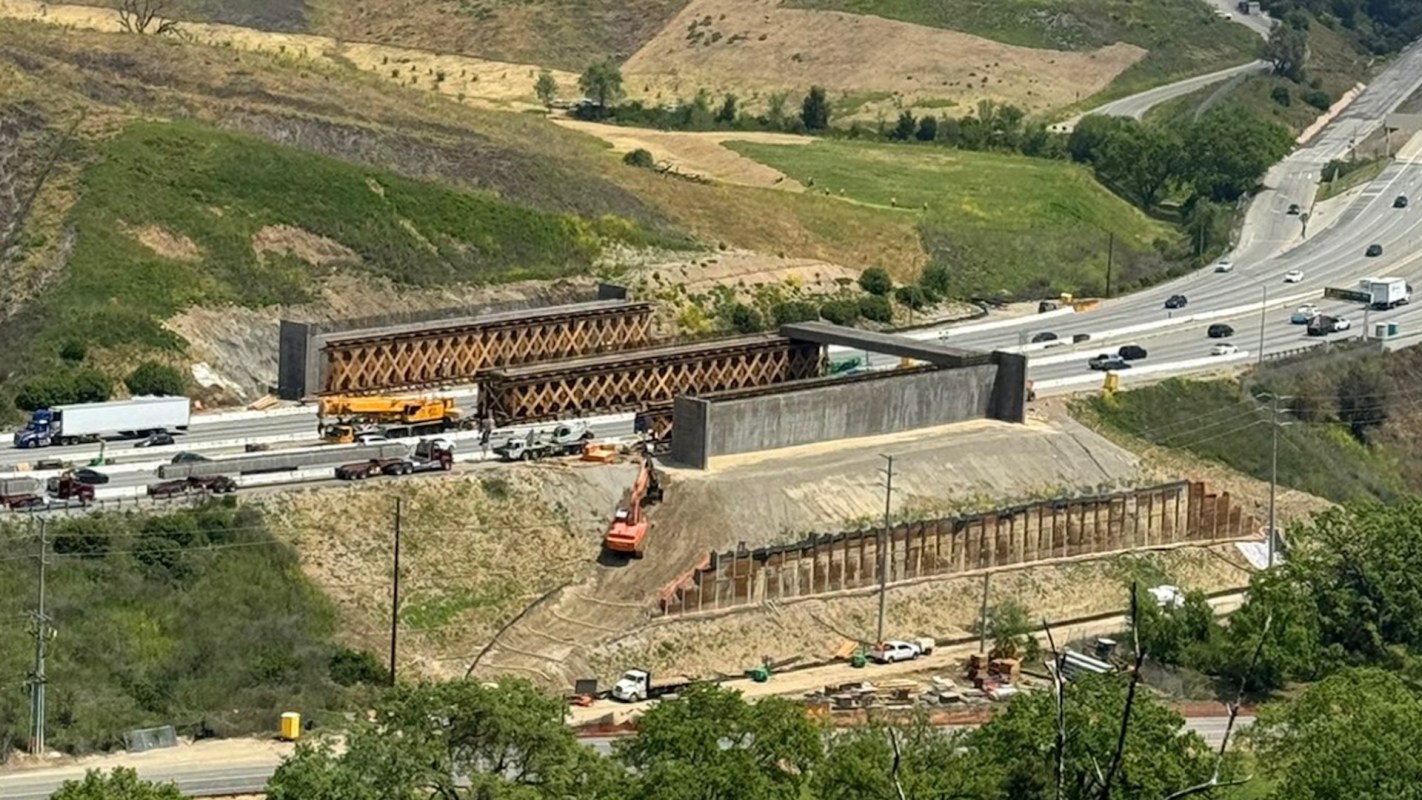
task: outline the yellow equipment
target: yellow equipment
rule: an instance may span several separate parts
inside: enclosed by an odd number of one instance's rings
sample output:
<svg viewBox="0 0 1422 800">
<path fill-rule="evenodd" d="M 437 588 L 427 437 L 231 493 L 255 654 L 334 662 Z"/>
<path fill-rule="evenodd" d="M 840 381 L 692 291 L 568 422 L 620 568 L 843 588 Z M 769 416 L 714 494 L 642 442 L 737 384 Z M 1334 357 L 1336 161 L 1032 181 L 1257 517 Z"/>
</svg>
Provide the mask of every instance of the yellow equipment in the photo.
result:
<svg viewBox="0 0 1422 800">
<path fill-rule="evenodd" d="M 355 440 L 358 424 L 370 424 L 403 427 L 408 429 L 400 433 L 411 434 L 432 431 L 441 431 L 458 425 L 463 413 L 450 397 L 418 398 L 400 398 L 384 396 L 334 396 L 321 398 L 318 407 L 318 418 L 337 417 L 339 422 L 325 426 L 324 439 L 334 443 L 349 443 Z"/>
</svg>

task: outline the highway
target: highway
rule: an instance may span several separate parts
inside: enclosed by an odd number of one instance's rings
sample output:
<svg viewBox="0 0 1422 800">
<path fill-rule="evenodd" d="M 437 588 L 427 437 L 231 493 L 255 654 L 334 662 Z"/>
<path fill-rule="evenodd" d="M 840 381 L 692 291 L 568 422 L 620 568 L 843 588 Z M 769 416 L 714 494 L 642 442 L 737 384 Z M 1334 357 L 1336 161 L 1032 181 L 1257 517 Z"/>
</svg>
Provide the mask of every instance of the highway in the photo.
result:
<svg viewBox="0 0 1422 800">
<path fill-rule="evenodd" d="M 154 751 L 147 754 L 138 754 L 125 758 L 124 764 L 136 769 L 141 777 L 147 780 L 175 783 L 185 795 L 199 797 L 225 796 L 261 793 L 280 762 L 278 756 L 267 754 L 246 758 L 226 766 L 212 763 L 165 764 L 147 767 L 144 762 L 151 757 L 168 760 L 169 751 Z M 26 770 L 0 774 L 0 796 L 8 800 L 45 800 L 67 780 L 83 779 L 84 766 L 52 769 Z M 1187 718 L 1184 729 L 1198 733 L 1213 747 L 1218 747 L 1222 739 L 1228 717 Z M 588 737 L 581 741 L 603 755 L 610 755 L 615 737 Z M 1241 717 L 1236 724 L 1237 728 L 1249 725 L 1253 718 Z"/>
</svg>

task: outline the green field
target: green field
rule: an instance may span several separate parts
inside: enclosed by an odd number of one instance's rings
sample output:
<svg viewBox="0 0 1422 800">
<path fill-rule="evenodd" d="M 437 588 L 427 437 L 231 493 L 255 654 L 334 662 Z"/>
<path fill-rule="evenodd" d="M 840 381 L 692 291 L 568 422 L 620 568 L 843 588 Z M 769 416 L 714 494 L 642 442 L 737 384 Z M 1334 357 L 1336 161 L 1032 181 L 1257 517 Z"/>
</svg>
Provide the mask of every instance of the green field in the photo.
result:
<svg viewBox="0 0 1422 800">
<path fill-rule="evenodd" d="M 84 173 L 82 196 L 68 218 L 76 236 L 67 274 L 31 307 L 46 329 L 35 342 L 45 352 L 72 338 L 97 347 L 181 347 L 161 321 L 189 306 L 233 304 L 252 307 L 299 302 L 309 297 L 325 271 L 287 253 L 257 257 L 252 237 L 266 226 L 288 225 L 325 237 L 353 251 L 359 259 L 339 265 L 343 271 L 382 277 L 407 286 L 492 283 L 529 278 L 549 279 L 586 272 L 605 242 L 647 243 L 648 239 L 635 224 L 609 216 L 593 220 L 536 211 L 503 202 L 492 196 L 421 182 L 190 123 L 136 123 L 104 146 L 103 157 Z M 198 251 L 188 259 L 150 250 L 133 232 L 153 225 L 189 240 Z"/>
<path fill-rule="evenodd" d="M 1201 0 L 1081 0 L 1067 4 L 1056 0 L 852 0 L 785 0 L 785 6 L 873 15 L 921 25 L 956 30 L 1015 45 L 1066 50 L 1090 50 L 1121 41 L 1147 49 L 1150 54 L 1119 76 L 1108 88 L 1084 104 L 1094 105 L 1191 75 L 1202 74 L 1254 59 L 1260 38 L 1243 26 L 1221 19 Z"/>
<path fill-rule="evenodd" d="M 1117 288 L 1161 274 L 1169 266 L 1155 251 L 1155 241 L 1174 242 L 1176 235 L 1169 226 L 1153 220 L 1100 186 L 1086 169 L 1064 162 L 923 146 L 824 141 L 804 146 L 732 142 L 727 145 L 741 154 L 781 170 L 816 191 L 829 190 L 830 196 L 874 209 L 886 216 L 913 220 L 932 260 L 950 266 L 956 278 L 955 290 L 962 295 L 1002 295 L 1034 297 L 1058 291 L 1100 294 L 1104 289 L 1108 246 L 1113 235 Z"/>
</svg>

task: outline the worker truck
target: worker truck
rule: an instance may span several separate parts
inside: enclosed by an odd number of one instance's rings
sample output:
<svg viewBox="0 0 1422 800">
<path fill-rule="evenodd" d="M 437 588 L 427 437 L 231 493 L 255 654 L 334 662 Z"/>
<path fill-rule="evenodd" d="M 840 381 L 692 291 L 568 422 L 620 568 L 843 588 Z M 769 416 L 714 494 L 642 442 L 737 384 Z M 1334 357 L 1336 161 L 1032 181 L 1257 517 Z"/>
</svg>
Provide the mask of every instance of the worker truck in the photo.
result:
<svg viewBox="0 0 1422 800">
<path fill-rule="evenodd" d="M 13 434 L 13 445 L 18 448 L 32 448 L 95 442 L 107 437 L 127 437 L 148 436 L 155 432 L 187 429 L 190 419 L 190 403 L 187 397 L 137 397 L 129 400 L 56 406 L 33 411 L 27 426 Z"/>
<path fill-rule="evenodd" d="M 382 396 L 333 396 L 321 398 L 318 408 L 318 417 L 323 427 L 323 437 L 326 442 L 337 444 L 351 444 L 363 433 L 377 432 L 389 438 L 398 438 L 440 433 L 463 426 L 463 414 L 451 397 L 405 398 Z M 325 420 L 331 417 L 336 417 L 332 423 Z"/>
<path fill-rule="evenodd" d="M 610 693 L 613 698 L 621 701 L 634 703 L 673 695 L 683 690 L 693 682 L 689 679 L 681 676 L 654 680 L 648 670 L 634 669 L 624 673 L 614 685 Z"/>
<path fill-rule="evenodd" d="M 1376 310 L 1389 310 L 1410 302 L 1411 286 L 1401 277 L 1385 277 L 1368 281 L 1367 290 L 1369 294 L 1371 307 Z"/>
</svg>

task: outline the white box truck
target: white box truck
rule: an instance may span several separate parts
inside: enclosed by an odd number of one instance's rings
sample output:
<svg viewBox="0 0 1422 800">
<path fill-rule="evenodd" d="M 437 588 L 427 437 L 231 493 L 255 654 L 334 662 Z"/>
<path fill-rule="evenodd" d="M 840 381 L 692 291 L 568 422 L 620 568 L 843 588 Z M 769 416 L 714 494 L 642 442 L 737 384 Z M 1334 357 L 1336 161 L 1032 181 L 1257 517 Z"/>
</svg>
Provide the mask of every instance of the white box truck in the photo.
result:
<svg viewBox="0 0 1422 800">
<path fill-rule="evenodd" d="M 1371 281 L 1368 288 L 1371 298 L 1370 303 L 1372 308 L 1378 310 L 1386 310 L 1407 304 L 1410 300 L 1411 287 L 1406 283 L 1405 279 L 1398 277 L 1385 277 Z"/>
<path fill-rule="evenodd" d="M 137 397 L 129 400 L 59 406 L 34 411 L 28 424 L 12 436 L 16 448 L 30 448 L 93 442 L 109 436 L 139 436 L 158 431 L 185 429 L 190 422 L 190 401 L 185 397 Z"/>
</svg>

